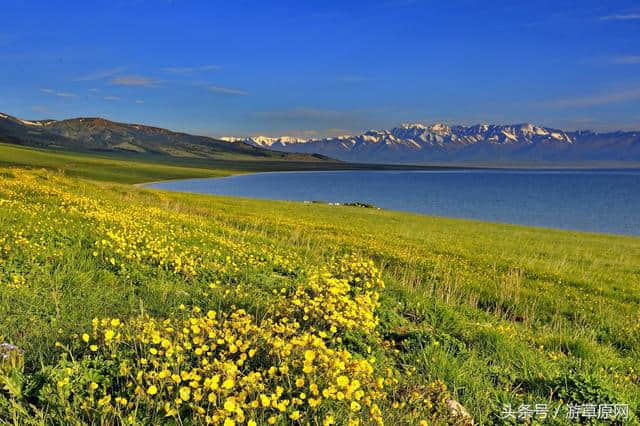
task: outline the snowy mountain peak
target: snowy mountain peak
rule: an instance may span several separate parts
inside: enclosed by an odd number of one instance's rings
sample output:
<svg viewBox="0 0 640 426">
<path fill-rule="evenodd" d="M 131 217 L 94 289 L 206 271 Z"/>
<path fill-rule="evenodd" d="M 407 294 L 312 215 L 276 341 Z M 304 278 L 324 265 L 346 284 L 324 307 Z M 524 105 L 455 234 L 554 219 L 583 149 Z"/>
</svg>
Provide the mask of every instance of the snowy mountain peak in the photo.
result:
<svg viewBox="0 0 640 426">
<path fill-rule="evenodd" d="M 399 127 L 403 129 L 416 129 L 423 130 L 428 128 L 424 125 L 420 123 L 404 123 L 399 126 Z"/>
<path fill-rule="evenodd" d="M 404 123 L 389 130 L 370 130 L 358 135 L 351 135 L 318 139 L 302 139 L 291 137 L 270 138 L 261 136 L 246 138 L 244 142 L 251 145 L 289 152 L 318 153 L 346 161 L 403 162 L 411 162 L 418 158 L 426 159 L 455 158 L 464 153 L 476 157 L 486 155 L 490 152 L 527 150 L 534 152 L 539 149 L 563 151 L 573 144 L 578 137 L 586 137 L 586 133 L 566 132 L 529 123 L 524 123 L 508 125 L 480 124 L 469 126 L 456 125 L 452 126 L 442 123 L 435 123 L 427 125 L 420 123 Z"/>
<path fill-rule="evenodd" d="M 242 142 L 246 139 L 245 138 L 239 137 L 220 137 L 219 139 L 224 141 L 227 142 Z"/>
<path fill-rule="evenodd" d="M 246 138 L 228 137 L 223 137 L 219 139 L 231 142 L 237 142 L 241 141 L 255 146 L 270 148 L 272 147 L 275 148 L 281 147 L 292 144 L 296 144 L 305 143 L 309 141 L 308 139 L 299 138 L 290 136 L 273 137 L 263 136 L 260 135 Z"/>
<path fill-rule="evenodd" d="M 479 124 L 468 127 L 464 126 L 455 126 L 451 127 L 443 123 L 437 123 L 426 125 L 419 123 L 404 123 L 390 130 L 370 130 L 360 135 L 353 136 L 349 135 L 322 139 L 304 139 L 286 136 L 276 138 L 261 136 L 245 138 L 244 142 L 252 145 L 277 149 L 287 146 L 299 146 L 303 144 L 315 145 L 320 144 L 350 142 L 349 146 L 360 146 L 364 144 L 376 144 L 380 143 L 397 146 L 404 145 L 413 150 L 431 146 L 470 145 L 482 142 L 497 144 L 503 143 L 512 144 L 528 144 L 549 140 L 571 143 L 573 139 L 568 134 L 560 130 L 551 129 L 529 123 L 510 125 L 501 125 Z M 238 140 L 234 138 L 222 138 L 226 140 Z"/>
<path fill-rule="evenodd" d="M 391 131 L 396 130 L 396 131 L 400 130 L 421 131 L 440 132 L 442 133 L 449 132 L 450 128 L 446 124 L 440 123 L 435 123 L 430 125 L 426 125 L 419 123 L 404 123 L 397 127 Z"/>
<path fill-rule="evenodd" d="M 438 132 L 445 133 L 450 131 L 450 127 L 442 123 L 434 123 L 428 127 L 429 130 L 433 132 Z"/>
</svg>

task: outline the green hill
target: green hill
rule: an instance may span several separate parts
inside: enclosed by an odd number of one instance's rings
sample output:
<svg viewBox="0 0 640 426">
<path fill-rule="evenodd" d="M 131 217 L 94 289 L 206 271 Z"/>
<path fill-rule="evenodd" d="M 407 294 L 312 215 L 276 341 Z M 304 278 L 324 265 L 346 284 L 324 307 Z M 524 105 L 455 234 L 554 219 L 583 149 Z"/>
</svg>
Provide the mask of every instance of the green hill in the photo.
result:
<svg viewBox="0 0 640 426">
<path fill-rule="evenodd" d="M 142 154 L 186 159 L 251 160 L 309 161 L 314 162 L 334 161 L 321 155 L 309 154 L 285 153 L 254 147 L 241 142 L 234 143 L 203 136 L 197 136 L 144 125 L 113 122 L 102 118 L 77 118 L 59 121 L 53 120 L 28 121 L 0 113 L 0 139 L 12 143 L 31 147 L 60 149 L 78 152 L 96 152 Z"/>
</svg>

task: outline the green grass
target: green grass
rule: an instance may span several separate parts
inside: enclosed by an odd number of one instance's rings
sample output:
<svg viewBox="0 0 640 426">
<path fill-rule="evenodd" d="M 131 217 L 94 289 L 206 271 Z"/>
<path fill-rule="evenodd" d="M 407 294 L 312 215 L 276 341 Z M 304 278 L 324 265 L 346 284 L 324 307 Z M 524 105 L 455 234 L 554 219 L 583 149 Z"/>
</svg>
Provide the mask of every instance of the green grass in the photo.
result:
<svg viewBox="0 0 640 426">
<path fill-rule="evenodd" d="M 136 183 L 167 179 L 193 178 L 225 176 L 235 172 L 230 166 L 226 169 L 208 169 L 204 167 L 189 167 L 172 165 L 149 161 L 132 161 L 115 157 L 101 156 L 59 151 L 43 150 L 0 143 L 0 166 L 15 166 L 41 168 L 63 171 L 67 175 L 95 180 L 125 183 Z"/>
<path fill-rule="evenodd" d="M 442 380 L 456 400 L 460 401 L 480 424 L 505 424 L 500 415 L 502 404 L 545 403 L 554 406 L 571 403 L 629 403 L 632 424 L 637 424 L 640 410 L 640 238 L 554 230 L 433 217 L 354 207 L 255 200 L 163 192 L 116 183 L 183 177 L 215 176 L 236 171 L 221 171 L 57 153 L 47 153 L 0 145 L 0 163 L 65 170 L 64 174 L 35 171 L 23 176 L 19 170 L 2 169 L 0 176 L 0 338 L 24 349 L 28 381 L 34 388 L 44 366 L 54 366 L 61 362 L 56 340 L 72 346 L 74 335 L 90 328 L 91 317 L 115 316 L 126 320 L 144 312 L 159 319 L 173 316 L 181 304 L 225 310 L 238 305 L 259 318 L 275 298 L 271 290 L 288 289 L 308 282 L 310 274 L 347 252 L 375 261 L 387 286 L 381 293 L 378 333 L 388 346 L 365 334 L 345 334 L 343 343 L 355 354 L 367 355 L 366 346 L 401 373 L 401 387 L 410 389 Z M 96 240 L 109 239 L 107 231 L 126 228 L 124 220 L 137 223 L 154 238 L 169 238 L 185 257 L 193 250 L 198 272 L 193 279 L 158 266 L 150 260 L 134 261 L 115 251 L 94 254 Z M 18 410 L 0 402 L 0 418 L 10 423 Z M 387 423 L 394 424 L 395 412 L 389 406 L 384 411 Z M 220 280 L 220 290 L 210 291 L 208 285 L 213 280 Z M 90 213 L 101 209 L 114 213 L 96 217 Z M 570 424 L 560 417 L 547 424 Z M 43 402 L 29 400 L 44 411 Z M 95 200 L 100 208 L 80 200 Z M 253 258 L 264 257 L 264 262 L 252 263 Z"/>
<path fill-rule="evenodd" d="M 50 169 L 64 172 L 66 175 L 100 181 L 124 183 L 142 183 L 163 180 L 211 177 L 220 177 L 234 174 L 254 172 L 314 170 L 388 170 L 450 168 L 452 166 L 419 166 L 356 164 L 337 162 L 332 160 L 314 162 L 305 157 L 305 161 L 291 160 L 284 160 L 277 156 L 261 159 L 257 157 L 252 159 L 232 154 L 221 155 L 223 159 L 171 157 L 159 155 L 132 153 L 81 153 L 59 150 L 31 148 L 0 142 L 0 166 L 12 166 Z"/>
</svg>

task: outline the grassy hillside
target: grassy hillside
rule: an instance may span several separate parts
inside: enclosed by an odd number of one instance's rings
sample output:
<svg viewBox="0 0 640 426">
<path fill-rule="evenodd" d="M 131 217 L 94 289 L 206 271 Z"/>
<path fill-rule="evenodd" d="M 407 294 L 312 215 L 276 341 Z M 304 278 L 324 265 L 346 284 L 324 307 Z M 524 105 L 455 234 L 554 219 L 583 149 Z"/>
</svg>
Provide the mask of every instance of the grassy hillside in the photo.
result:
<svg viewBox="0 0 640 426">
<path fill-rule="evenodd" d="M 145 154 L 105 153 L 101 155 L 48 149 L 41 149 L 5 143 L 0 138 L 0 166 L 14 166 L 32 168 L 43 168 L 62 172 L 68 176 L 80 177 L 93 180 L 123 183 L 141 183 L 162 180 L 210 177 L 218 177 L 241 173 L 275 171 L 318 170 L 369 170 L 444 169 L 455 168 L 451 166 L 412 166 L 369 164 L 357 164 L 326 161 L 312 162 L 308 157 L 303 161 L 299 161 L 292 157 L 286 160 L 276 157 L 268 159 L 252 160 L 230 154 L 222 156 L 224 159 L 182 158 L 174 158 Z"/>
<path fill-rule="evenodd" d="M 500 417 L 503 404 L 548 404 L 550 413 L 569 404 L 629 403 L 632 424 L 637 423 L 640 401 L 640 239 L 446 219 L 354 207 L 252 200 L 162 192 L 112 182 L 99 170 L 106 166 L 132 170 L 124 181 L 181 176 L 214 171 L 79 157 L 62 173 L 56 170 L 69 159 L 47 156 L 2 161 L 55 169 L 31 171 L 13 167 L 0 169 L 0 341 L 7 356 L 1 363 L 0 420 L 19 425 L 46 419 L 51 423 L 119 423 L 312 424 L 371 424 L 466 423 L 449 408 L 451 398 L 463 404 L 478 424 L 515 424 Z M 548 424 L 570 424 L 563 411 Z"/>
<path fill-rule="evenodd" d="M 36 149 L 0 143 L 0 166 L 15 166 L 37 168 L 45 168 L 62 172 L 67 175 L 105 181 L 128 183 L 133 183 L 166 179 L 209 177 L 224 176 L 234 172 L 230 166 L 227 170 L 180 166 L 157 162 L 129 161 L 121 158 L 105 156 L 101 157 L 93 155 Z"/>
<path fill-rule="evenodd" d="M 28 147 L 59 149 L 71 152 L 125 154 L 141 157 L 148 156 L 163 157 L 167 162 L 176 159 L 224 160 L 245 161 L 280 161 L 335 162 L 322 156 L 296 153 L 287 153 L 269 150 L 242 143 L 233 143 L 209 137 L 193 135 L 150 126 L 115 122 L 101 118 L 77 118 L 58 121 L 54 120 L 33 121 L 23 120 L 0 112 L 0 139 Z"/>
</svg>

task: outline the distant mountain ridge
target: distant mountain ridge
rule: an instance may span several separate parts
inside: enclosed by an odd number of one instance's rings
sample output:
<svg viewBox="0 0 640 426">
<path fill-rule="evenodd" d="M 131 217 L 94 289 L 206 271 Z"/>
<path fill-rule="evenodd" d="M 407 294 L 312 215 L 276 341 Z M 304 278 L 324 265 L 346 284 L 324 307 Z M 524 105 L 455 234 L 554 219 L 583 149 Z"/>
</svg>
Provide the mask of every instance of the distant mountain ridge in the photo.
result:
<svg viewBox="0 0 640 426">
<path fill-rule="evenodd" d="M 330 159 L 317 155 L 276 152 L 257 146 L 240 143 L 240 144 L 204 136 L 198 136 L 145 125 L 114 122 L 101 118 L 76 118 L 64 120 L 26 120 L 0 113 L 0 141 L 4 141 L 32 147 L 65 149 L 79 151 L 128 152 L 143 153 L 175 157 L 212 158 L 227 158 L 232 155 L 244 158 L 293 160 L 300 161 L 325 161 Z"/>
<path fill-rule="evenodd" d="M 113 122 L 102 118 L 76 118 L 64 120 L 26 120 L 0 113 L 0 140 L 28 146 L 65 149 L 77 151 L 132 152 L 178 157 L 209 158 L 217 159 L 227 158 L 231 155 L 257 159 L 275 159 L 305 161 L 325 161 L 333 159 L 359 163 L 378 163 L 421 164 L 435 162 L 613 162 L 640 161 L 640 131 L 623 131 L 604 133 L 588 131 L 567 131 L 529 124 L 501 125 L 481 124 L 470 126 L 450 126 L 440 123 L 428 125 L 418 124 L 404 124 L 389 130 L 371 130 L 359 135 L 351 135 L 319 139 L 305 139 L 286 136 L 276 138 L 261 136 L 242 138 L 233 137 L 215 138 L 193 135 L 145 125 Z"/>
<path fill-rule="evenodd" d="M 640 161 L 640 131 L 600 133 L 589 131 L 565 131 L 531 124 L 499 125 L 481 124 L 470 126 L 450 126 L 440 123 L 430 125 L 416 124 L 404 124 L 389 130 L 371 130 L 359 135 L 314 139 L 304 139 L 288 137 L 273 138 L 261 136 L 245 138 L 223 138 L 230 141 L 240 141 L 255 146 L 286 152 L 317 153 L 345 161 L 383 163 L 422 163 L 438 161 L 521 161 L 569 162 L 580 161 Z"/>
</svg>

